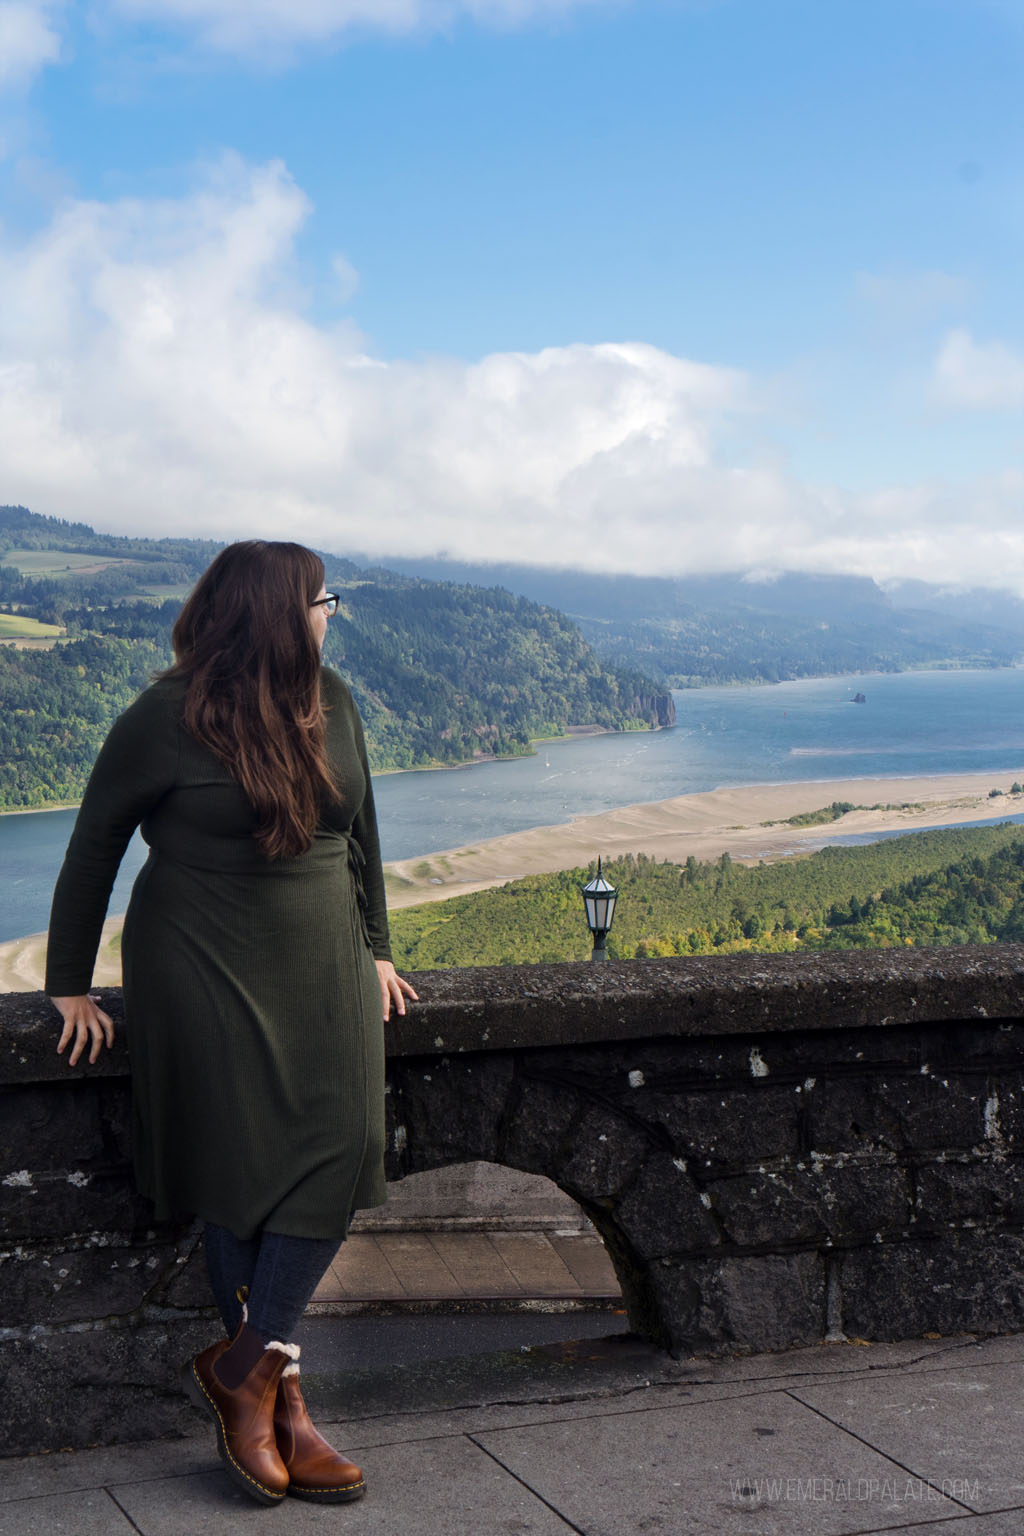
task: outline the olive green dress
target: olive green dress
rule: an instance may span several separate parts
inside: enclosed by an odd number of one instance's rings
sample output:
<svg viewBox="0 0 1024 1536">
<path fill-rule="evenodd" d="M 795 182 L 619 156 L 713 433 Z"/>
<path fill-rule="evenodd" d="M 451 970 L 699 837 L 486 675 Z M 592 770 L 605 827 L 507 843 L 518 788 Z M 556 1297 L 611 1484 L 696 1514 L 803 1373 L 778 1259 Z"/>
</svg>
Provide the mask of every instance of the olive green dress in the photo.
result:
<svg viewBox="0 0 1024 1536">
<path fill-rule="evenodd" d="M 245 1238 L 262 1228 L 294 1236 L 341 1239 L 353 1209 L 383 1203 L 384 1056 L 381 999 L 374 958 L 390 958 L 377 827 L 361 723 L 350 690 L 336 673 L 323 669 L 328 754 L 343 800 L 324 808 L 311 850 L 298 857 L 268 862 L 254 841 L 254 810 L 224 766 L 182 727 L 184 684 L 168 678 L 147 689 L 114 724 L 92 772 L 54 894 L 45 989 L 56 997 L 88 991 L 110 889 L 127 843 L 138 824 L 151 852 L 134 885 L 122 939 L 124 997 L 132 1075 L 135 1168 L 139 1188 L 155 1202 L 157 1217 L 195 1213 Z"/>
</svg>

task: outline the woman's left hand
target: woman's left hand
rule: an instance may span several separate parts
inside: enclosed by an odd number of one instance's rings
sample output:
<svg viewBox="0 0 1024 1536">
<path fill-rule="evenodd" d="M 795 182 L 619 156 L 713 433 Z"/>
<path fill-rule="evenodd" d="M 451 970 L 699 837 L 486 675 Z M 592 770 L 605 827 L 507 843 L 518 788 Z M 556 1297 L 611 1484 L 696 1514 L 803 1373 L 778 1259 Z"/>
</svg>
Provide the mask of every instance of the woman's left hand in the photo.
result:
<svg viewBox="0 0 1024 1536">
<path fill-rule="evenodd" d="M 418 1001 L 417 994 L 410 984 L 397 974 L 391 961 L 379 959 L 375 961 L 381 993 L 383 1018 L 385 1022 L 390 1018 L 392 1003 L 399 1016 L 406 1013 L 405 997 Z"/>
</svg>

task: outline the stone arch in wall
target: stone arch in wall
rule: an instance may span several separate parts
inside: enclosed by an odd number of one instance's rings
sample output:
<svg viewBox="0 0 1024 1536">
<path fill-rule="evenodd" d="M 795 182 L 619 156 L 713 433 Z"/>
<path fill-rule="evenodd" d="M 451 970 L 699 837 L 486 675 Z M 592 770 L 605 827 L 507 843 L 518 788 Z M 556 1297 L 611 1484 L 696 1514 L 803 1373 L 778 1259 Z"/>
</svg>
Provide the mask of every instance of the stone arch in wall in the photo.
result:
<svg viewBox="0 0 1024 1536">
<path fill-rule="evenodd" d="M 621 1319 L 621 1292 L 604 1245 L 581 1207 L 546 1176 L 491 1162 L 473 1161 L 420 1171 L 389 1185 L 386 1205 L 357 1212 L 347 1242 L 315 1300 L 319 1303 L 349 1300 L 349 1274 L 357 1287 L 368 1265 L 381 1267 L 372 1284 L 411 1300 L 434 1301 L 447 1296 L 467 1306 L 532 1305 L 544 1297 L 564 1308 L 614 1307 Z"/>
<path fill-rule="evenodd" d="M 669 1272 L 657 1273 L 651 1262 L 678 1249 L 690 1223 L 679 1223 L 682 1167 L 664 1130 L 641 1119 L 629 1105 L 630 1079 L 643 1081 L 643 1067 L 624 1068 L 621 1047 L 590 1048 L 555 1048 L 526 1052 L 494 1051 L 394 1058 L 389 1063 L 387 1105 L 387 1173 L 390 1180 L 457 1165 L 486 1163 L 549 1179 L 597 1230 L 611 1259 L 634 1331 L 671 1348 L 681 1343 L 665 1314 L 663 1288 Z M 698 1227 L 712 1226 L 694 1188 L 691 1214 Z"/>
</svg>

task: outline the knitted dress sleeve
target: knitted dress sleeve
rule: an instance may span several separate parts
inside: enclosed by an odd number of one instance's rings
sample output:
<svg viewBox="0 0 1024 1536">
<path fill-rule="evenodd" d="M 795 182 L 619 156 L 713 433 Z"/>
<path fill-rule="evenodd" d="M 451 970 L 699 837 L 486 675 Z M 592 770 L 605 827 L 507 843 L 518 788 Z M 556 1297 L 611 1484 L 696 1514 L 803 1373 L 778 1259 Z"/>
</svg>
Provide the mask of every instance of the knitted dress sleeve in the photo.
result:
<svg viewBox="0 0 1024 1536">
<path fill-rule="evenodd" d="M 391 960 L 384 877 L 380 852 L 379 836 L 371 778 L 360 716 L 353 700 L 352 704 L 353 728 L 360 762 L 365 780 L 365 793 L 359 810 L 353 822 L 352 832 L 365 858 L 364 885 L 367 902 L 366 919 L 372 952 L 375 959 Z"/>
<path fill-rule="evenodd" d="M 178 753 L 177 716 L 165 689 L 158 684 L 147 690 L 118 718 L 108 735 L 90 776 L 54 893 L 49 926 L 45 988 L 50 996 L 80 996 L 89 989 L 111 889 L 128 842 L 144 817 L 174 784 Z"/>
</svg>

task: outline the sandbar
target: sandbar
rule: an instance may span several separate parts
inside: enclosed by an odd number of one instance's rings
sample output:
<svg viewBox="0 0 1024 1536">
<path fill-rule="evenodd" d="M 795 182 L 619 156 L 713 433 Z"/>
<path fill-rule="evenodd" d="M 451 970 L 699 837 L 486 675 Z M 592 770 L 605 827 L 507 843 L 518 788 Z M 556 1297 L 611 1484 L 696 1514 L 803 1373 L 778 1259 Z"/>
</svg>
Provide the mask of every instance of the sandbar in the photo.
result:
<svg viewBox="0 0 1024 1536">
<path fill-rule="evenodd" d="M 847 836 L 957 824 L 1024 813 L 1024 795 L 1010 796 L 1011 783 L 1024 780 L 1024 764 L 1014 772 L 819 781 L 722 788 L 575 817 L 565 824 L 539 827 L 385 865 L 389 907 L 393 910 L 484 889 L 529 875 L 586 866 L 600 854 L 606 861 L 630 852 L 681 863 L 691 855 L 703 862 L 728 853 L 740 862 L 774 861 L 803 854 Z M 0 992 L 41 989 L 46 935 L 38 934 L 0 945 Z M 94 984 L 119 985 L 120 961 L 117 942 L 121 921 L 117 916 L 106 923 Z M 821 809 L 838 800 L 861 807 L 832 822 L 806 827 L 785 825 L 785 818 Z"/>
</svg>

